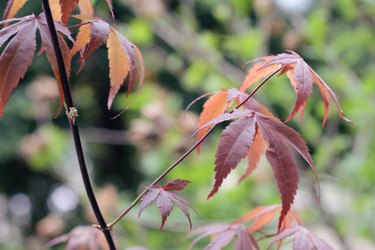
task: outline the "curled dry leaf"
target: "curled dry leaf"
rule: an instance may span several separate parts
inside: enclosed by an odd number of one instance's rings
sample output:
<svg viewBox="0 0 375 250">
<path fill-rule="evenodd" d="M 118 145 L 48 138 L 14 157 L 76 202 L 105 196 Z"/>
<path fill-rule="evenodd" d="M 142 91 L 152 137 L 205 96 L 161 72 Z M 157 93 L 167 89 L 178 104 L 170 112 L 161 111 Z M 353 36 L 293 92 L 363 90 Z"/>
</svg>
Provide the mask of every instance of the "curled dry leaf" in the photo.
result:
<svg viewBox="0 0 375 250">
<path fill-rule="evenodd" d="M 139 208 L 138 216 L 140 216 L 144 209 L 148 206 L 154 201 L 159 209 L 162 218 L 162 222 L 160 228 L 162 229 L 168 216 L 169 216 L 173 208 L 173 205 L 176 205 L 183 213 L 187 217 L 191 230 L 192 224 L 190 214 L 187 208 L 192 208 L 189 202 L 185 199 L 176 193 L 175 191 L 179 191 L 184 189 L 191 181 L 179 179 L 176 179 L 163 186 L 152 186 L 146 187 L 148 190 L 146 194 L 142 198 L 140 203 Z"/>
</svg>

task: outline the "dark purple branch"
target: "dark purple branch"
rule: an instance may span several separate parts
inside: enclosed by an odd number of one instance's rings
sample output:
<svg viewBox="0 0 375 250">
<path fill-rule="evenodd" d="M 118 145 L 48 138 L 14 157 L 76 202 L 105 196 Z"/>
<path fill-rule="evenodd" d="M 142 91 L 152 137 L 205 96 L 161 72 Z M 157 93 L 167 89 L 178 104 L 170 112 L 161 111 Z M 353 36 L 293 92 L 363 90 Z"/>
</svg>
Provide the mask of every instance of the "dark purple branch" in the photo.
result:
<svg viewBox="0 0 375 250">
<path fill-rule="evenodd" d="M 116 250 L 116 248 L 109 228 L 108 228 L 103 216 L 98 205 L 90 180 L 86 165 L 77 123 L 74 119 L 69 118 L 70 126 L 75 145 L 76 153 L 78 160 L 82 178 L 85 188 L 87 196 L 90 202 L 91 207 L 100 226 L 100 229 L 104 234 L 109 246 L 110 250 Z M 66 72 L 65 64 L 59 43 L 57 34 L 48 0 L 43 0 L 43 6 L 51 37 L 53 44 L 55 54 L 57 61 L 63 89 L 65 101 L 67 107 L 68 113 L 71 108 L 74 108 L 73 101 L 71 93 L 69 81 Z"/>
</svg>

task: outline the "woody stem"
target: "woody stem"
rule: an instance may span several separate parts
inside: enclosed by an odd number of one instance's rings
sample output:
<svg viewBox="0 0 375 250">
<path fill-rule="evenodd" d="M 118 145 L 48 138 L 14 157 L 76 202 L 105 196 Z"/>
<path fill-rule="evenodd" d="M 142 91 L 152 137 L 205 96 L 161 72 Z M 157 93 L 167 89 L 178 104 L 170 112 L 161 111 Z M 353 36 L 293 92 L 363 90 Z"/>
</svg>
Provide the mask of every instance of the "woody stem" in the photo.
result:
<svg viewBox="0 0 375 250">
<path fill-rule="evenodd" d="M 116 248 L 110 231 L 102 214 L 96 199 L 91 183 L 86 164 L 79 132 L 78 126 L 76 120 L 77 113 L 73 118 L 70 112 L 72 110 L 76 110 L 74 106 L 68 77 L 66 71 L 64 60 L 58 38 L 58 36 L 53 19 L 50 6 L 48 0 L 42 0 L 44 10 L 52 41 L 57 62 L 66 105 L 68 118 L 74 143 L 79 165 L 82 178 L 86 192 L 88 198 L 92 209 L 100 226 L 100 229 L 104 234 L 108 244 L 110 250 L 116 250 Z"/>
</svg>

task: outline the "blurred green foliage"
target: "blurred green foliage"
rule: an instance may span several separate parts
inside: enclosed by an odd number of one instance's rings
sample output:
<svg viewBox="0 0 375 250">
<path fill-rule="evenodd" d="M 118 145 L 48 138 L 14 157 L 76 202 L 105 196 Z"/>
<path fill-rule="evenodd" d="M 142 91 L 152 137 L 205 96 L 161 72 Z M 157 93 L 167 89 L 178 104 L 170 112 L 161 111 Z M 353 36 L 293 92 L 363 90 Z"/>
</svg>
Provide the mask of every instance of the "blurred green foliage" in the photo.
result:
<svg viewBox="0 0 375 250">
<path fill-rule="evenodd" d="M 104 45 L 87 60 L 83 71 L 75 77 L 77 66 L 73 69 L 72 84 L 76 105 L 79 110 L 79 123 L 91 173 L 107 220 L 111 220 L 135 198 L 138 193 L 192 145 L 194 139 L 189 139 L 195 128 L 203 100 L 198 102 L 188 112 L 183 109 L 199 95 L 223 88 L 239 86 L 252 59 L 263 55 L 280 53 L 285 49 L 292 49 L 301 54 L 335 91 L 347 116 L 354 122 L 354 127 L 340 120 L 333 104 L 326 127 L 321 129 L 323 110 L 319 95 L 314 93 L 306 108 L 305 116 L 301 122 L 291 121 L 290 125 L 298 129 L 308 144 L 320 174 L 321 198 L 318 205 L 312 174 L 301 159 L 301 182 L 294 207 L 301 216 L 305 225 L 337 249 L 375 249 L 375 226 L 373 215 L 375 208 L 375 111 L 375 5 L 374 1 L 358 0 L 313 1 L 241 0 L 188 0 L 184 1 L 170 0 L 113 0 L 118 30 L 141 48 L 146 63 L 146 83 L 139 96 L 131 95 L 128 99 L 123 92 L 115 100 L 113 111 L 106 111 L 106 100 L 108 93 L 108 64 Z M 44 56 L 39 56 L 11 98 L 0 121 L 0 249 L 44 249 L 44 243 L 80 224 L 91 224 L 92 220 L 81 182 L 67 122 L 63 114 L 56 117 L 58 101 L 53 80 L 41 76 L 52 75 Z M 199 215 L 192 213 L 194 227 L 214 222 L 227 223 L 233 221 L 258 205 L 268 205 L 280 202 L 272 172 L 265 158 L 251 177 L 237 185 L 239 177 L 245 169 L 245 162 L 226 179 L 219 193 L 208 201 L 206 197 L 212 185 L 214 156 L 220 130 L 218 127 L 204 145 L 199 157 L 195 152 L 170 174 L 166 179 L 181 178 L 193 181 L 182 194 L 192 203 Z M 123 249 L 135 245 L 141 245 L 150 249 L 186 249 L 192 240 L 182 238 L 188 231 L 188 224 L 181 211 L 173 211 L 165 226 L 164 233 L 159 231 L 160 219 L 157 208 L 147 208 L 139 220 L 134 209 L 115 229 L 116 237 Z M 295 99 L 292 88 L 284 76 L 270 80 L 255 96 L 283 120 L 291 110 Z M 79 199 L 79 203 L 67 208 L 65 199 L 74 200 L 74 196 L 58 196 L 58 187 L 69 187 Z M 112 22 L 105 1 L 96 0 L 95 5 L 97 16 Z M 29 1 L 19 14 L 40 13 L 42 5 L 36 1 Z M 110 119 L 130 103 L 130 107 L 125 114 L 116 119 Z M 26 206 L 28 198 L 31 205 L 28 210 L 16 209 Z M 201 249 L 207 241 L 203 241 L 195 249 Z M 27 199 L 14 199 L 23 193 Z M 1 1 L 0 6 L 4 10 L 5 1 Z"/>
</svg>

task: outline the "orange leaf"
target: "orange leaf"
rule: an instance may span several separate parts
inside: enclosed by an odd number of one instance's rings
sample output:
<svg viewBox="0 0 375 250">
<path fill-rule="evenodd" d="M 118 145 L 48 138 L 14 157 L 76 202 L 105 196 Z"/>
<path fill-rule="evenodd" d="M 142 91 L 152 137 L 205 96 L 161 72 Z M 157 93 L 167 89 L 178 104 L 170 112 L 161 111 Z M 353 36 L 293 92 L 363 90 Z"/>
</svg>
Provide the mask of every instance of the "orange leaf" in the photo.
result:
<svg viewBox="0 0 375 250">
<path fill-rule="evenodd" d="M 263 57 L 259 59 L 263 62 L 257 63 L 253 66 L 253 67 L 249 69 L 247 74 L 240 89 L 243 93 L 247 89 L 254 83 L 266 77 L 270 74 L 274 72 L 278 67 L 278 65 L 273 65 L 273 66 L 261 69 L 260 68 L 273 57 L 271 56 L 266 56 L 268 57 Z"/>
<path fill-rule="evenodd" d="M 94 14 L 93 5 L 92 7 L 91 0 L 79 0 L 78 6 L 80 10 L 80 13 L 84 15 L 91 16 L 95 15 Z"/>
<path fill-rule="evenodd" d="M 110 31 L 107 43 L 108 51 L 108 55 L 110 71 L 110 91 L 108 99 L 108 103 L 107 104 L 109 110 L 114 99 L 128 74 L 130 67 L 129 61 L 118 38 L 117 33 L 112 27 Z"/>
<path fill-rule="evenodd" d="M 258 164 L 263 153 L 264 153 L 265 147 L 265 142 L 261 135 L 257 129 L 256 133 L 254 137 L 253 143 L 248 152 L 248 166 L 246 171 L 241 177 L 239 181 L 239 183 L 241 182 L 247 177 L 251 174 Z"/>
<path fill-rule="evenodd" d="M 248 220 L 253 219 L 256 217 L 276 208 L 276 209 L 280 207 L 279 205 L 273 205 L 271 206 L 260 206 L 253 209 L 245 215 L 236 220 L 237 221 L 232 222 L 232 224 L 236 224 L 241 223 Z"/>
<path fill-rule="evenodd" d="M 54 20 L 57 21 L 61 22 L 61 18 L 62 14 L 61 13 L 61 9 L 59 0 L 49 0 L 51 10 L 52 14 Z"/>
<path fill-rule="evenodd" d="M 144 68 L 142 55 L 138 48 L 107 23 L 102 20 L 82 14 L 78 15 L 74 15 L 74 17 L 83 20 L 80 27 L 75 43 L 70 53 L 71 57 L 75 55 L 79 50 L 81 54 L 81 59 L 78 61 L 82 62 L 100 46 L 105 43 L 107 44 L 108 52 L 110 80 L 110 91 L 107 103 L 108 109 L 110 109 L 114 99 L 127 77 L 128 77 L 128 81 L 127 96 L 135 87 L 138 75 L 138 91 L 142 88 L 144 77 Z"/>
<path fill-rule="evenodd" d="M 278 206 L 263 213 L 259 215 L 254 218 L 254 221 L 249 228 L 248 227 L 249 232 L 254 232 L 258 230 L 267 224 L 274 218 L 279 207 Z"/>
<path fill-rule="evenodd" d="M 6 8 L 3 15 L 3 19 L 9 19 L 13 18 L 24 5 L 27 1 L 28 0 L 9 0 L 7 4 Z"/>
<path fill-rule="evenodd" d="M 79 51 L 80 51 L 85 48 L 85 46 L 89 43 L 90 39 L 91 29 L 91 23 L 87 23 L 89 24 L 82 25 L 79 29 L 74 45 L 70 52 L 70 56 L 72 57 Z"/>
<path fill-rule="evenodd" d="M 227 91 L 223 90 L 211 96 L 204 104 L 202 113 L 200 114 L 198 126 L 197 127 L 199 128 L 216 117 L 225 112 L 227 105 L 226 98 L 227 100 Z M 198 141 L 207 133 L 210 128 L 211 127 L 207 127 L 197 132 L 197 141 Z M 197 147 L 198 155 L 200 151 L 200 146 Z"/>
</svg>

